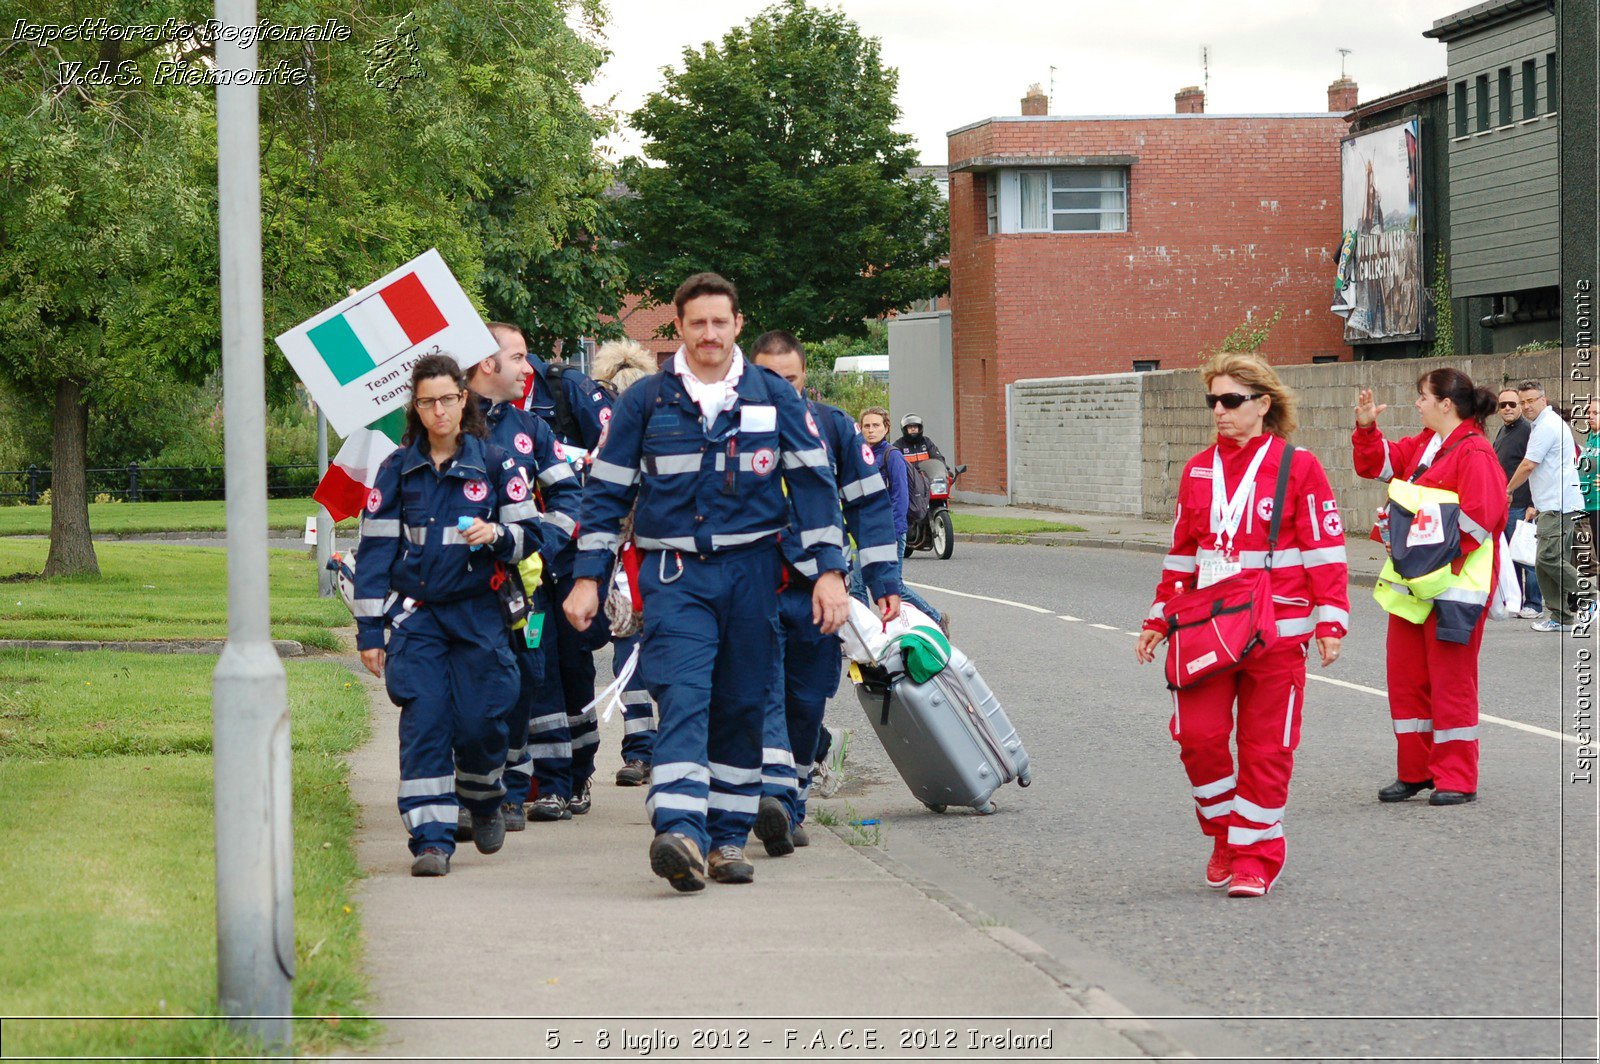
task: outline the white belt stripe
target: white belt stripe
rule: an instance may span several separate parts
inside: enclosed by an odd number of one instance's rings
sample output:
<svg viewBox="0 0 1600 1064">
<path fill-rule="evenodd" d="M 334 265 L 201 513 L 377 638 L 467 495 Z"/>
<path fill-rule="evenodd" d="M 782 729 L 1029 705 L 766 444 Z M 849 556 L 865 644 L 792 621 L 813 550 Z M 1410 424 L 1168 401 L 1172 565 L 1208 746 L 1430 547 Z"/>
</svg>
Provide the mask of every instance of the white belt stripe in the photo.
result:
<svg viewBox="0 0 1600 1064">
<path fill-rule="evenodd" d="M 722 547 L 739 546 L 757 542 L 779 534 L 782 529 L 774 529 L 754 532 L 731 534 L 720 534 L 712 536 L 712 544 L 713 548 Z M 693 549 L 693 539 L 689 539 L 691 546 L 687 549 Z"/>
<path fill-rule="evenodd" d="M 697 452 L 692 454 L 666 455 L 653 455 L 648 459 L 654 475 L 674 475 L 698 473 L 702 467 L 702 454 Z M 719 463 L 723 456 L 719 451 L 718 455 Z"/>
<path fill-rule="evenodd" d="M 442 796 L 450 794 L 454 792 L 455 779 L 452 775 L 438 777 L 409 779 L 401 779 L 397 796 L 403 798 L 412 797 Z"/>
<path fill-rule="evenodd" d="M 388 538 L 398 537 L 400 524 L 399 519 L 379 519 L 363 517 L 360 527 L 360 532 L 363 537 Z"/>
<path fill-rule="evenodd" d="M 697 549 L 693 537 L 671 537 L 660 539 L 638 536 L 636 541 L 641 550 L 666 550 L 693 551 Z"/>
</svg>

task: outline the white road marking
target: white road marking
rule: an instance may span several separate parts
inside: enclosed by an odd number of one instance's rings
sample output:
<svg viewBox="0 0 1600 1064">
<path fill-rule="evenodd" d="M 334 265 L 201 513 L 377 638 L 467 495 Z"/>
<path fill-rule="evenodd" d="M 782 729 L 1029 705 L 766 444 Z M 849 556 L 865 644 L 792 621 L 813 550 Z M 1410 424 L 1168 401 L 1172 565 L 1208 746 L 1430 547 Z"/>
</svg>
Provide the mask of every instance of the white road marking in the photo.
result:
<svg viewBox="0 0 1600 1064">
<path fill-rule="evenodd" d="M 938 586 L 906 581 L 911 586 L 925 590 L 1004 605 L 1042 614 L 1053 614 L 1054 611 L 1015 601 L 956 591 Z M 1504 726 L 1517 730 L 1580 745 L 1580 740 L 1575 736 L 1479 712 L 1480 721 Z M 1387 699 L 1389 694 L 1384 690 L 1329 677 L 1312 675 L 1308 672 L 1307 679 L 1338 686 Z M 1112 631 L 1121 631 L 1113 626 L 1090 622 L 1091 627 Z M 1064 614 L 1055 614 L 1058 618 L 1067 621 L 1078 621 L 1082 619 Z M 1124 633 L 1137 637 L 1138 633 Z"/>
</svg>

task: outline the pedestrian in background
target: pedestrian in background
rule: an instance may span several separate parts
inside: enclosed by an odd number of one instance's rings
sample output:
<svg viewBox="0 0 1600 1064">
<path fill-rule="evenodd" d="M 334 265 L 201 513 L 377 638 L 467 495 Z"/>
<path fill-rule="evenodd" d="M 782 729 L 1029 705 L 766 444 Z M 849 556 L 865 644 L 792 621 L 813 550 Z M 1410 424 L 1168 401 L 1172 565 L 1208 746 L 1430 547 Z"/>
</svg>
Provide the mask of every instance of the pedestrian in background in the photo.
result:
<svg viewBox="0 0 1600 1064">
<path fill-rule="evenodd" d="M 907 481 L 907 461 L 902 453 L 888 442 L 889 412 L 881 407 L 871 407 L 862 412 L 859 423 L 863 437 L 872 450 L 877 464 L 886 479 L 897 539 L 896 554 L 901 572 L 896 574 L 902 585 L 902 599 L 938 622 L 949 635 L 949 618 L 929 603 L 913 588 L 903 580 L 903 564 L 908 526 L 909 495 Z M 858 564 L 851 572 L 851 595 L 865 604 L 870 604 L 866 584 L 860 574 L 861 568 Z"/>
<path fill-rule="evenodd" d="M 1523 416 L 1522 402 L 1515 388 L 1507 388 L 1500 392 L 1497 401 L 1497 411 L 1502 423 L 1492 446 L 1508 480 L 1515 472 L 1526 453 L 1532 422 Z M 1534 566 L 1515 563 L 1523 605 L 1519 617 L 1530 620 L 1537 618 L 1542 610 L 1542 600 Z M 1505 532 L 1508 542 L 1520 523 L 1534 520 L 1536 513 L 1532 502 L 1531 487 L 1525 484 L 1511 491 L 1508 521 Z"/>
<path fill-rule="evenodd" d="M 1549 617 L 1533 622 L 1532 629 L 1543 632 L 1572 632 L 1579 611 L 1580 577 L 1573 563 L 1579 522 L 1585 513 L 1577 466 L 1579 448 L 1566 423 L 1548 401 L 1541 383 L 1535 380 L 1524 380 L 1517 385 L 1525 415 L 1533 421 L 1525 456 L 1507 485 L 1512 492 L 1526 482 L 1530 485 L 1538 535 L 1537 576 Z"/>
<path fill-rule="evenodd" d="M 1589 400 L 1585 407 L 1586 431 L 1579 460 L 1580 485 L 1584 499 L 1587 523 L 1586 536 L 1583 545 L 1586 557 L 1580 559 L 1591 578 L 1600 574 L 1600 395 Z"/>
<path fill-rule="evenodd" d="M 1199 827 L 1214 845 L 1204 873 L 1207 885 L 1236 897 L 1261 897 L 1275 885 L 1287 857 L 1283 823 L 1296 748 L 1300 738 L 1309 643 L 1314 637 L 1323 667 L 1337 660 L 1349 620 L 1348 571 L 1341 516 L 1323 467 L 1315 455 L 1300 448 L 1291 453 L 1275 551 L 1269 543 L 1276 491 L 1288 439 L 1296 428 L 1295 397 L 1267 362 L 1254 354 L 1222 353 L 1200 370 L 1217 433 L 1216 442 L 1189 460 L 1181 477 L 1172 541 L 1151 608 L 1135 647 L 1137 661 L 1148 664 L 1169 632 L 1164 607 L 1187 588 L 1204 588 L 1250 569 L 1266 571 L 1274 606 L 1277 639 L 1246 655 L 1238 666 L 1173 692 L 1174 710 L 1168 726 L 1191 784 Z M 1230 751 L 1230 735 L 1237 729 L 1238 758 Z"/>
<path fill-rule="evenodd" d="M 1494 394 L 1454 368 L 1440 368 L 1418 377 L 1416 406 L 1424 431 L 1397 441 L 1387 440 L 1375 423 L 1388 404 L 1376 404 L 1369 388 L 1359 391 L 1352 442 L 1356 474 L 1390 483 L 1386 541 L 1390 555 L 1373 595 L 1390 616 L 1386 648 L 1389 701 L 1397 749 L 1397 779 L 1377 792 L 1380 802 L 1400 802 L 1431 788 L 1430 806 L 1458 805 L 1476 799 L 1478 778 L 1479 651 L 1497 572 L 1499 541 L 1507 520 L 1506 479 L 1484 429 L 1484 419 L 1497 408 Z"/>
</svg>

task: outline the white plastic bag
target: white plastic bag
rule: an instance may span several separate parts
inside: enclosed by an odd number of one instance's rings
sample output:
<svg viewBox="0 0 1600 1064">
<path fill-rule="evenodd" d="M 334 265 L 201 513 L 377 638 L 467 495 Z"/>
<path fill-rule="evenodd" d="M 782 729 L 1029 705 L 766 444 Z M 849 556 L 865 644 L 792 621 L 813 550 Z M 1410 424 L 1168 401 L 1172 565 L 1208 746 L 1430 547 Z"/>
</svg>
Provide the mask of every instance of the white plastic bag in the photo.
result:
<svg viewBox="0 0 1600 1064">
<path fill-rule="evenodd" d="M 883 649 L 912 626 L 905 620 L 905 605 L 899 618 L 887 624 L 869 607 L 856 599 L 850 598 L 850 617 L 839 633 L 847 656 L 858 664 L 870 664 L 876 662 Z"/>
<path fill-rule="evenodd" d="M 1502 549 L 1498 552 L 1499 564 L 1496 590 L 1490 605 L 1490 618 L 1496 620 L 1503 620 L 1516 616 L 1522 607 L 1522 600 L 1520 582 L 1511 558 L 1509 547 L 1502 536 Z"/>
<path fill-rule="evenodd" d="M 1524 520 L 1518 524 L 1509 542 L 1509 552 L 1512 562 L 1526 566 L 1535 566 L 1537 558 L 1537 533 L 1534 523 Z"/>
</svg>

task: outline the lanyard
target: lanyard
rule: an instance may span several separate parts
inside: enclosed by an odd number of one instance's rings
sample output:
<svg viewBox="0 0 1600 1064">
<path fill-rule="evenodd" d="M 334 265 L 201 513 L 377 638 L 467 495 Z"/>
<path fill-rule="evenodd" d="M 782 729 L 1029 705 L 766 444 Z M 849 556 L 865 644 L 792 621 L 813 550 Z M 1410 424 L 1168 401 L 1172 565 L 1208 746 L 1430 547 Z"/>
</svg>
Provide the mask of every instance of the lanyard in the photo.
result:
<svg viewBox="0 0 1600 1064">
<path fill-rule="evenodd" d="M 1212 528 L 1218 533 L 1218 545 L 1226 552 L 1232 553 L 1232 545 L 1250 498 L 1251 490 L 1260 467 L 1271 446 L 1270 437 L 1262 445 L 1251 461 L 1232 497 L 1227 495 L 1219 444 L 1214 451 L 1212 467 L 1212 500 L 1210 517 Z"/>
</svg>

